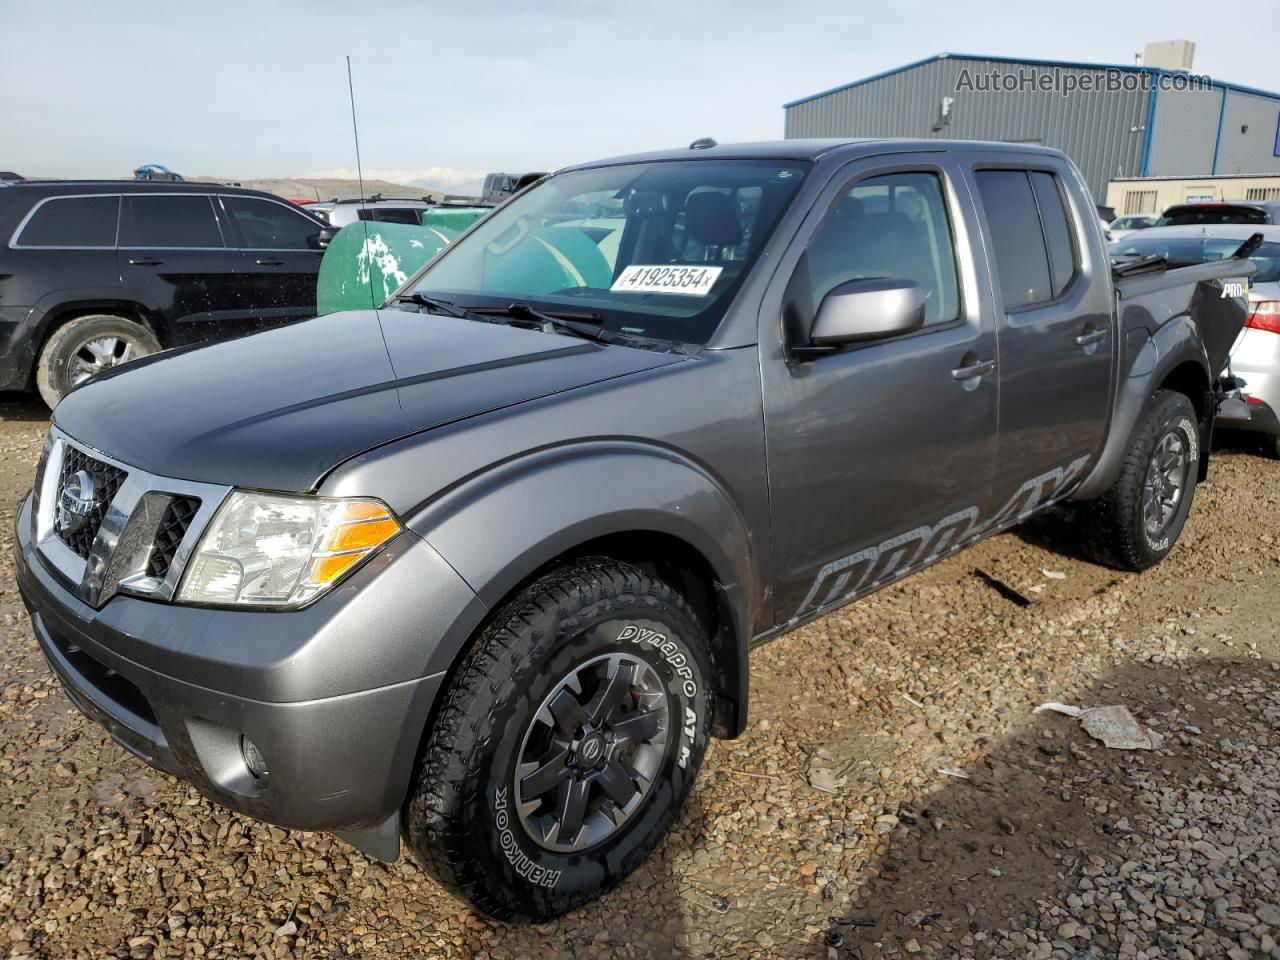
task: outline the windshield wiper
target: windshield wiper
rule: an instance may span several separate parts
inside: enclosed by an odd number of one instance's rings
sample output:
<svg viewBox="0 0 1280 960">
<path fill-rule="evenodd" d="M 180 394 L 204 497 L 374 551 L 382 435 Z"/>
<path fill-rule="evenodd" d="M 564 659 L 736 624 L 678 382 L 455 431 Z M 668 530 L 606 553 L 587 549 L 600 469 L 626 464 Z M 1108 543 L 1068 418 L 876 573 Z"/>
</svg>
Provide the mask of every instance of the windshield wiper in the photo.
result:
<svg viewBox="0 0 1280 960">
<path fill-rule="evenodd" d="M 410 303 L 428 308 L 436 312 L 457 318 L 474 320 L 482 319 L 471 312 L 457 306 L 449 301 L 432 297 L 416 291 L 393 297 L 389 302 Z"/>
<path fill-rule="evenodd" d="M 541 326 L 544 332 L 566 333 L 599 343 L 614 344 L 625 342 L 625 336 L 604 329 L 601 325 L 602 319 L 598 314 L 585 312 L 558 312 L 554 314 L 538 310 L 525 303 L 515 301 L 506 307 L 488 307 L 476 308 L 473 312 L 483 314 L 498 314 L 517 320 L 531 321 Z"/>
</svg>

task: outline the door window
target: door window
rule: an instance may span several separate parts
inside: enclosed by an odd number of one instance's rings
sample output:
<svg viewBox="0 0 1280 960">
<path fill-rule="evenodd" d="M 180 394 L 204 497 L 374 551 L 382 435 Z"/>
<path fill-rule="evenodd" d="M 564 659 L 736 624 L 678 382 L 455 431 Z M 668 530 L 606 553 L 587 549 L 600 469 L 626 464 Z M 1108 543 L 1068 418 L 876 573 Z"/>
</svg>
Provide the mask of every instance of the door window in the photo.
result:
<svg viewBox="0 0 1280 960">
<path fill-rule="evenodd" d="M 312 249 L 311 240 L 321 228 L 309 218 L 280 203 L 251 197 L 223 196 L 224 208 L 237 227 L 245 247 L 251 249 Z"/>
<path fill-rule="evenodd" d="M 202 195 L 136 195 L 125 197 L 121 223 L 120 242 L 121 247 L 164 248 L 220 248 L 224 245 L 209 197 Z"/>
<path fill-rule="evenodd" d="M 925 294 L 925 326 L 955 321 L 960 314 L 956 263 L 946 205 L 939 178 L 933 173 L 913 172 L 885 175 L 864 180 L 840 196 L 810 244 L 807 255 L 814 311 L 832 288 L 854 279 L 887 278 L 915 281 Z"/>
<path fill-rule="evenodd" d="M 116 240 L 119 196 L 102 196 L 64 197 L 51 199 L 38 206 L 16 241 L 17 246 L 40 247 L 114 247 Z"/>
<path fill-rule="evenodd" d="M 1052 294 L 1055 299 L 1062 294 L 1077 272 L 1078 261 L 1069 218 L 1057 178 L 1053 174 L 1043 171 L 1031 171 L 1030 179 L 1038 207 L 1049 263 Z"/>
</svg>

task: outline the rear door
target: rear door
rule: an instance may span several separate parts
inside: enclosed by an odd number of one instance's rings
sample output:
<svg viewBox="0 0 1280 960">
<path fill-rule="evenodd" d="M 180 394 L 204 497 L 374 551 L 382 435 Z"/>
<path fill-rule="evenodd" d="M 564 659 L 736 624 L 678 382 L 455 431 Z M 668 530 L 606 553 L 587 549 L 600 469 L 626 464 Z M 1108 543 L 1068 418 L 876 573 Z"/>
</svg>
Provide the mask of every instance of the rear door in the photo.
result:
<svg viewBox="0 0 1280 960">
<path fill-rule="evenodd" d="M 998 389 L 994 316 L 968 251 L 979 236 L 974 209 L 959 167 L 941 153 L 879 157 L 853 163 L 824 191 L 804 229 L 809 233 L 788 251 L 762 307 L 761 359 L 772 516 L 777 620 L 791 624 L 890 581 L 960 544 L 976 532 L 988 508 L 996 443 Z M 803 313 L 806 327 L 825 293 L 846 280 L 883 276 L 916 281 L 926 294 L 925 326 L 911 334 L 848 346 L 833 354 L 805 359 L 790 356 L 778 336 L 783 317 Z M 808 296 L 779 292 L 806 288 Z M 794 329 L 784 336 L 801 340 Z"/>
<path fill-rule="evenodd" d="M 122 197 L 119 245 L 119 264 L 125 295 L 151 312 L 165 330 L 162 340 L 170 345 L 198 343 L 237 335 L 250 331 L 249 284 L 241 254 L 226 245 L 210 195 L 189 193 L 133 193 Z"/>
<path fill-rule="evenodd" d="M 253 312 L 258 326 L 267 327 L 314 317 L 316 313 L 316 283 L 323 252 L 315 243 L 322 226 L 290 204 L 265 198 L 226 194 L 219 199 L 234 238 L 233 242 L 239 246 L 251 279 Z"/>
<path fill-rule="evenodd" d="M 993 154 L 990 164 L 979 160 L 971 169 L 984 217 L 990 279 L 998 309 L 998 363 L 1000 368 L 999 437 L 994 489 L 997 523 L 1012 520 L 1066 490 L 1102 448 L 1111 408 L 1115 342 L 1114 310 L 1102 272 L 1110 269 L 1094 221 L 1093 204 L 1068 168 L 1049 157 L 1010 165 L 1008 155 Z"/>
</svg>

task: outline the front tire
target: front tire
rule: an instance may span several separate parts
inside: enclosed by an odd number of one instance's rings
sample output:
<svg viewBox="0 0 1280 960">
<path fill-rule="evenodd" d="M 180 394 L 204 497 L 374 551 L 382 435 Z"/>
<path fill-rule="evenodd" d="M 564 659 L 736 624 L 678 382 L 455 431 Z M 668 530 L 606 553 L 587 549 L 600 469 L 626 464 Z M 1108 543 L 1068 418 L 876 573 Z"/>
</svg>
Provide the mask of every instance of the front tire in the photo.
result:
<svg viewBox="0 0 1280 960">
<path fill-rule="evenodd" d="M 152 331 L 139 323 L 119 316 L 102 314 L 78 317 L 67 322 L 53 332 L 44 345 L 37 360 L 36 371 L 37 388 L 43 400 L 51 409 L 76 386 L 102 371 L 157 352 L 162 348 Z"/>
<path fill-rule="evenodd" d="M 701 765 L 712 717 L 711 663 L 706 632 L 685 601 L 672 587 L 630 565 L 598 559 L 581 561 L 538 579 L 501 609 L 460 665 L 429 735 L 405 817 L 409 845 L 424 867 L 453 891 L 496 919 L 521 921 L 549 919 L 602 895 L 638 867 L 660 842 L 678 814 Z"/>
<path fill-rule="evenodd" d="M 1198 476 L 1200 455 L 1198 422 L 1194 407 L 1185 395 L 1167 390 L 1156 391 L 1132 430 L 1128 449 L 1115 482 L 1100 499 L 1080 505 L 1082 548 L 1091 559 L 1108 566 L 1138 572 L 1149 568 L 1164 559 L 1176 543 L 1191 508 Z"/>
</svg>

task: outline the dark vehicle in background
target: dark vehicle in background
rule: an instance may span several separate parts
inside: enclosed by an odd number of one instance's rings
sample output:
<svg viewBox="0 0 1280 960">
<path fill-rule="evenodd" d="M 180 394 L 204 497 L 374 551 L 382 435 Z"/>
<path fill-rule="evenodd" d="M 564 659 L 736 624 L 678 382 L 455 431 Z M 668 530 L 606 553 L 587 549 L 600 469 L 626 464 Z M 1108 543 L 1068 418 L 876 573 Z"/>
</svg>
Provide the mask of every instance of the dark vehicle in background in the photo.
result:
<svg viewBox="0 0 1280 960">
<path fill-rule="evenodd" d="M 1242 259 L 1114 277 L 1085 180 L 1060 151 L 967 140 L 800 140 L 662 151 L 568 168 L 520 193 L 448 244 L 380 308 L 346 312 L 100 376 L 57 407 L 35 486 L 15 515 L 16 579 L 40 647 L 75 703 L 130 751 L 237 811 L 293 828 L 333 830 L 371 855 L 394 860 L 407 845 L 433 875 L 495 918 L 545 920 L 601 895 L 641 864 L 677 819 L 711 736 L 737 737 L 747 724 L 748 650 L 1056 504 L 1070 505 L 1087 554 L 1118 569 L 1146 570 L 1173 550 L 1208 464 L 1218 374 L 1246 316 L 1240 288 L 1256 267 Z"/>
<path fill-rule="evenodd" d="M 15 172 L 9 171 L 0 171 L 0 184 L 5 184 L 23 181 L 25 178 Z"/>
<path fill-rule="evenodd" d="M 1190 226 L 1228 224 L 1240 224 L 1257 225 L 1280 224 L 1280 202 L 1260 201 L 1229 201 L 1225 202 L 1203 202 L 1179 204 L 1166 208 L 1156 226 Z"/>
<path fill-rule="evenodd" d="M 102 370 L 166 348 L 218 341 L 315 315 L 317 271 L 332 227 L 271 194 L 218 185 L 143 181 L 23 181 L 0 192 L 0 391 L 36 388 L 51 408 L 71 389 Z"/>
</svg>

